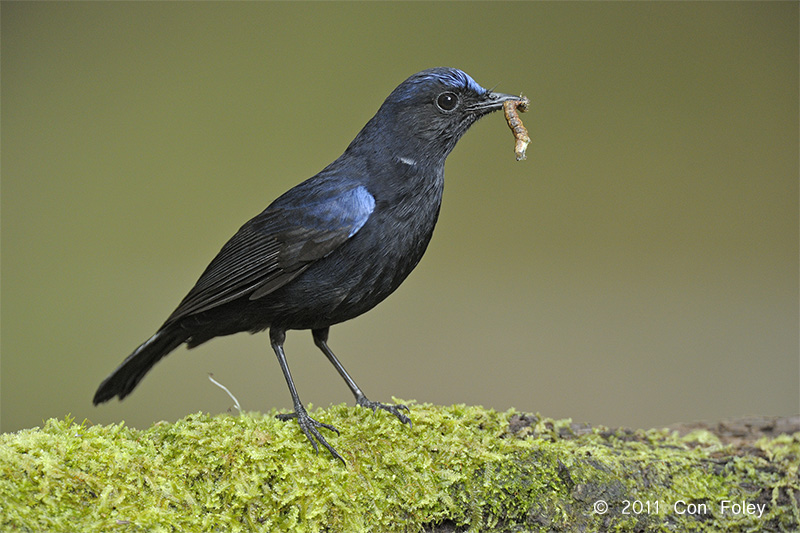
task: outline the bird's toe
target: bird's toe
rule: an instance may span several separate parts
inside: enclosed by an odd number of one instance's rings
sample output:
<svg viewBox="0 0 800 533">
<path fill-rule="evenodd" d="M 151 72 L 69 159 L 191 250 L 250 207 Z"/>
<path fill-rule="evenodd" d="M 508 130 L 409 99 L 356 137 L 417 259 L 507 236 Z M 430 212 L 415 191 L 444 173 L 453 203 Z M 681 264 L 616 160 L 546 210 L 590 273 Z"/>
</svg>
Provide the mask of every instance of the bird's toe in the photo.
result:
<svg viewBox="0 0 800 533">
<path fill-rule="evenodd" d="M 409 412 L 409 408 L 403 404 L 386 404 L 379 402 L 372 401 L 363 396 L 357 399 L 357 405 L 372 409 L 375 413 L 379 408 L 390 413 L 397 417 L 403 424 L 407 424 L 411 427 L 412 423 L 409 417 L 408 417 L 400 411 Z"/>
<path fill-rule="evenodd" d="M 319 451 L 318 443 L 322 444 L 331 454 L 335 458 L 345 463 L 344 459 L 340 455 L 326 440 L 316 428 L 324 428 L 334 432 L 338 435 L 340 434 L 339 430 L 332 425 L 320 422 L 314 419 L 303 410 L 285 414 L 276 415 L 276 418 L 283 420 L 296 419 L 300 428 L 312 445 L 316 454 Z"/>
</svg>

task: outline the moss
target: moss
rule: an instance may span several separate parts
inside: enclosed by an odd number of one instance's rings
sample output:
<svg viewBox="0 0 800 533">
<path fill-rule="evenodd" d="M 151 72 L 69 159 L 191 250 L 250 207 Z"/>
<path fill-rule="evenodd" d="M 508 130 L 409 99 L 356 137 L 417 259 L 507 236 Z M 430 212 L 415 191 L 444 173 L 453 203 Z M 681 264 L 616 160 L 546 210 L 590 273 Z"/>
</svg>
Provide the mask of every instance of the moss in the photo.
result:
<svg viewBox="0 0 800 533">
<path fill-rule="evenodd" d="M 3 530 L 60 531 L 370 531 L 381 532 L 430 530 L 440 523 L 466 531 L 732 531 L 795 530 L 800 527 L 798 465 L 800 461 L 800 434 L 757 441 L 748 451 L 723 445 L 711 435 L 700 431 L 683 438 L 666 430 L 637 431 L 582 427 L 563 421 L 460 405 L 447 407 L 412 405 L 413 429 L 398 423 L 390 414 L 341 405 L 314 413 L 314 417 L 337 426 L 342 434 L 329 439 L 347 461 L 346 467 L 326 453 L 316 455 L 295 424 L 275 420 L 274 413 L 210 416 L 197 413 L 175 423 L 159 423 L 143 432 L 119 425 L 101 426 L 51 419 L 43 427 L 0 436 L 0 522 Z M 761 517 L 722 511 L 722 501 L 765 505 Z M 596 513 L 594 505 L 601 499 L 609 505 L 606 513 Z"/>
</svg>

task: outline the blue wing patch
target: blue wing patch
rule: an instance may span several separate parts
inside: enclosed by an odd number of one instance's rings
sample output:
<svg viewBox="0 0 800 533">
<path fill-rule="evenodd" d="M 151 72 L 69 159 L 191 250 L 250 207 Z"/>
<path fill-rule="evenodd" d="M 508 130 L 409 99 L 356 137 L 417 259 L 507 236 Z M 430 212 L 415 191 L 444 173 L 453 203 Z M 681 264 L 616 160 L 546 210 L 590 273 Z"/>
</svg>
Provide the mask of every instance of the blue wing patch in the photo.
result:
<svg viewBox="0 0 800 533">
<path fill-rule="evenodd" d="M 364 186 L 359 186 L 339 198 L 337 203 L 340 203 L 344 213 L 349 213 L 349 220 L 351 229 L 348 238 L 356 234 L 366 222 L 373 211 L 375 207 L 375 199 Z"/>
</svg>

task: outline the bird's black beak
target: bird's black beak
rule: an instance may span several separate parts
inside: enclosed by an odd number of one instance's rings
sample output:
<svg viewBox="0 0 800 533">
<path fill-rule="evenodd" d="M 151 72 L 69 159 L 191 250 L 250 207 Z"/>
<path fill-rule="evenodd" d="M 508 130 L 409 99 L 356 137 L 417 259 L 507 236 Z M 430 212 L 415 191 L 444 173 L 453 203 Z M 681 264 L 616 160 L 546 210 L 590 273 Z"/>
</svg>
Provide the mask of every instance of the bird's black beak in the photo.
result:
<svg viewBox="0 0 800 533">
<path fill-rule="evenodd" d="M 502 108 L 504 103 L 508 101 L 515 101 L 522 102 L 524 97 L 507 94 L 488 91 L 480 101 L 468 107 L 468 109 L 481 115 L 487 114 Z"/>
</svg>

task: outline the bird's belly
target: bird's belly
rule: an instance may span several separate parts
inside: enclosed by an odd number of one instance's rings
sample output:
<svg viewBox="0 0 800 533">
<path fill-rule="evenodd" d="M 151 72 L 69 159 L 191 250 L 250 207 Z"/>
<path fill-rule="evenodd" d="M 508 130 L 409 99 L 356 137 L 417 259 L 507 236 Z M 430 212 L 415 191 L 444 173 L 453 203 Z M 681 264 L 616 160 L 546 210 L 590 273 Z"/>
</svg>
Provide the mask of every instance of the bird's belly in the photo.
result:
<svg viewBox="0 0 800 533">
<path fill-rule="evenodd" d="M 310 265 L 302 274 L 283 287 L 263 298 L 263 303 L 257 300 L 252 303 L 264 310 L 264 314 L 270 317 L 269 324 L 290 329 L 309 329 L 325 327 L 351 319 L 373 308 L 396 290 L 419 262 L 432 236 L 435 218 L 425 231 L 388 232 L 377 226 L 363 229 L 349 241 L 326 257 Z"/>
</svg>

